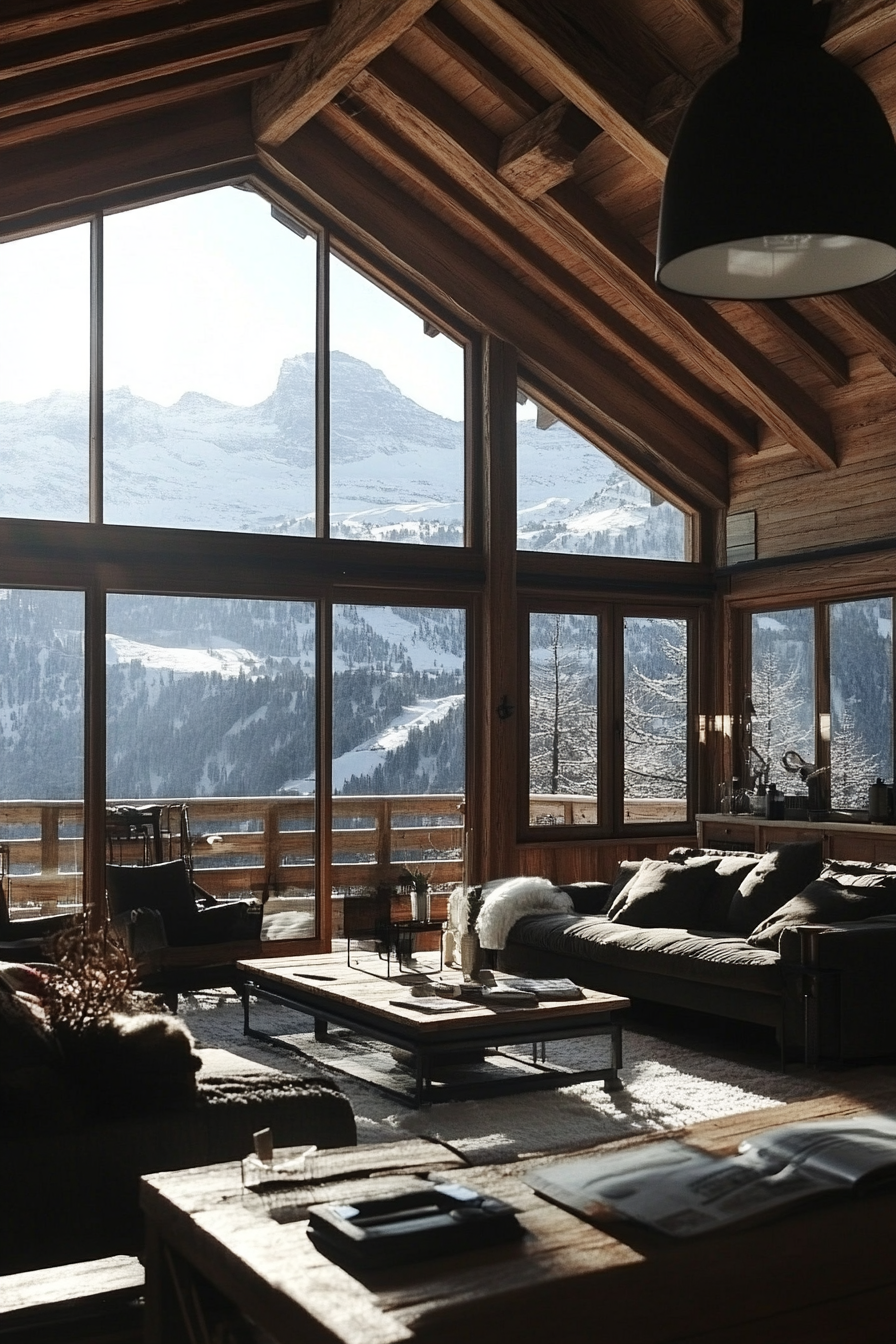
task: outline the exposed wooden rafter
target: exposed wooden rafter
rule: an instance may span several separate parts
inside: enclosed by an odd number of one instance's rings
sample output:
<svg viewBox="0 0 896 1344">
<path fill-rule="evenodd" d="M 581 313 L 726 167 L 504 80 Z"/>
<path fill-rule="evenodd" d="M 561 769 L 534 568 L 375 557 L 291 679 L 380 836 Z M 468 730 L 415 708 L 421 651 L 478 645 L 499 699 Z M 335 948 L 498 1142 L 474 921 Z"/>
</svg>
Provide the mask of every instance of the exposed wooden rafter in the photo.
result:
<svg viewBox="0 0 896 1344">
<path fill-rule="evenodd" d="M 640 370 L 644 377 L 703 424 L 743 451 L 755 452 L 758 424 L 694 375 L 587 286 L 578 281 L 554 257 L 516 231 L 503 213 L 487 206 L 396 131 L 375 116 L 368 107 L 355 117 L 333 103 L 322 116 L 371 160 L 388 169 L 461 235 L 470 237 L 517 275 L 523 276 L 531 289 L 595 334 L 606 345 Z"/>
<path fill-rule="evenodd" d="M 855 338 L 892 373 L 896 374 L 896 283 L 892 279 L 856 291 L 818 296 L 811 300 L 814 306 L 831 317 Z"/>
<path fill-rule="evenodd" d="M 682 423 L 682 412 L 653 396 L 633 370 L 621 370 L 607 359 L 607 352 L 581 331 L 556 321 L 556 313 L 514 278 L 496 268 L 492 260 L 383 177 L 322 127 L 314 123 L 275 153 L 260 150 L 261 162 L 328 212 L 349 235 L 362 235 L 384 258 L 400 257 L 450 309 L 462 302 L 470 320 L 518 346 L 529 362 L 569 389 L 571 397 L 580 398 L 577 388 L 600 388 L 599 411 L 602 445 L 612 456 L 673 485 L 679 495 L 716 507 L 727 498 L 727 462 L 723 443 L 698 430 L 697 439 Z"/>
<path fill-rule="evenodd" d="M 599 129 L 566 99 L 561 99 L 505 138 L 500 149 L 497 173 L 518 195 L 528 200 L 534 200 L 573 175 L 576 158 L 599 133 Z"/>
<path fill-rule="evenodd" d="M 167 4 L 160 7 L 120 6 L 121 14 L 108 16 L 109 5 L 102 6 L 106 13 L 75 28 L 60 23 L 53 27 L 31 25 L 24 36 L 22 20 L 0 20 L 0 40 L 3 52 L 0 85 L 5 105 L 7 92 L 5 81 L 70 64 L 76 67 L 69 73 L 69 82 L 91 83 L 90 68 L 81 63 L 112 58 L 126 52 L 144 52 L 137 60 L 137 69 L 151 69 L 165 63 L 156 54 L 155 45 L 190 38 L 194 44 L 201 41 L 200 34 L 223 29 L 216 48 L 228 50 L 228 43 L 252 35 L 256 40 L 274 36 L 285 42 L 305 40 L 326 26 L 330 11 L 329 0 L 257 0 L 188 0 L 175 6 Z"/>
<path fill-rule="evenodd" d="M 835 386 L 846 386 L 850 380 L 849 360 L 836 344 L 788 302 L 778 300 L 758 304 L 758 310 L 765 321 L 797 346 L 811 363 Z"/>
<path fill-rule="evenodd" d="M 294 52 L 283 68 L 256 88 L 253 95 L 253 122 L 257 140 L 269 148 L 283 143 L 338 94 L 369 61 L 390 46 L 432 6 L 435 0 L 334 0 L 330 23 L 320 34 Z"/>
<path fill-rule="evenodd" d="M 618 225 L 596 201 L 571 183 L 563 184 L 537 202 L 522 201 L 496 175 L 500 144 L 491 132 L 406 61 L 390 51 L 379 58 L 352 83 L 358 95 L 400 131 L 417 140 L 441 166 L 529 235 L 542 236 L 547 228 L 564 250 L 570 250 L 616 287 L 652 321 L 673 332 L 716 384 L 731 387 L 804 457 L 816 466 L 831 467 L 836 462 L 833 435 L 826 415 L 809 396 L 767 360 L 708 305 L 701 301 L 661 295 L 653 285 L 653 256 Z"/>
</svg>

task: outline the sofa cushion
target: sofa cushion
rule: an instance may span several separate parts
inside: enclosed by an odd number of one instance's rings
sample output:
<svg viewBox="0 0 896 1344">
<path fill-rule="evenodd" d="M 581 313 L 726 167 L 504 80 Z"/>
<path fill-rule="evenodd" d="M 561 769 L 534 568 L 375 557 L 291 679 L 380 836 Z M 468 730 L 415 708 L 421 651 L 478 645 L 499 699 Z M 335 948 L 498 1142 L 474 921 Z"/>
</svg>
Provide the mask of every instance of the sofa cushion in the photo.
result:
<svg viewBox="0 0 896 1344">
<path fill-rule="evenodd" d="M 610 883 L 595 881 L 583 881 L 574 883 L 560 884 L 559 889 L 571 897 L 576 912 L 580 914 L 605 914 L 612 901 L 612 887 Z"/>
<path fill-rule="evenodd" d="M 690 866 L 663 860 L 644 859 L 638 872 L 614 900 L 608 912 L 609 920 L 643 928 L 682 928 L 699 926 L 699 916 L 705 898 L 710 890 L 714 875 L 713 860 Z"/>
<path fill-rule="evenodd" d="M 731 903 L 728 916 L 728 926 L 733 932 L 748 936 L 779 907 L 798 894 L 820 875 L 822 864 L 822 848 L 820 840 L 783 845 L 763 856 L 742 882 Z"/>
<path fill-rule="evenodd" d="M 706 935 L 673 928 L 639 928 L 612 921 L 602 916 L 547 915 L 526 917 L 514 926 L 509 942 L 544 951 L 623 969 L 672 977 L 767 994 L 781 994 L 783 977 L 779 955 L 765 948 L 753 947 L 742 938 L 732 935 Z"/>
<path fill-rule="evenodd" d="M 754 855 L 730 854 L 715 859 L 714 876 L 700 913 L 699 925 L 702 929 L 728 931 L 728 916 L 733 898 L 743 882 L 756 866 L 759 860 Z M 692 859 L 686 862 L 686 866 L 694 864 L 700 860 Z"/>
<path fill-rule="evenodd" d="M 884 877 L 876 884 L 865 877 L 849 877 L 851 881 L 865 884 L 856 886 L 822 877 L 811 884 L 776 911 L 756 928 L 748 940 L 752 945 L 779 950 L 780 937 L 785 928 L 808 924 L 825 924 L 863 920 L 896 913 L 896 887 Z"/>
<path fill-rule="evenodd" d="M 616 899 L 637 874 L 640 870 L 643 860 L 622 860 L 619 865 L 617 874 L 612 884 L 610 893 L 604 913 L 608 913 Z"/>
</svg>

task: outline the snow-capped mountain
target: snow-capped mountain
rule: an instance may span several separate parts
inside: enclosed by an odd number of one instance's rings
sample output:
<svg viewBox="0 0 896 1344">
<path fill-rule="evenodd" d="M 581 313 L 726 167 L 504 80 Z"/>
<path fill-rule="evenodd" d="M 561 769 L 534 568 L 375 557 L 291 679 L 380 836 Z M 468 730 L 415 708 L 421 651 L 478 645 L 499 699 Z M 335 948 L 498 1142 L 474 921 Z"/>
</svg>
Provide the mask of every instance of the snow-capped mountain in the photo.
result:
<svg viewBox="0 0 896 1344">
<path fill-rule="evenodd" d="M 315 359 L 307 354 L 284 360 L 274 392 L 256 406 L 237 406 L 191 391 L 170 406 L 157 405 L 121 388 L 108 390 L 104 402 L 105 518 L 110 523 L 314 535 Z M 331 533 L 336 536 L 462 545 L 464 477 L 464 425 L 429 411 L 402 394 L 380 371 L 349 355 L 334 352 L 331 362 Z M 560 422 L 543 431 L 524 419 L 518 429 L 518 498 L 520 546 L 525 549 L 671 557 L 682 554 L 682 516 L 668 505 L 651 507 L 649 492 Z M 0 403 L 0 458 L 7 487 L 5 509 L 11 516 L 78 520 L 87 517 L 87 394 L 56 393 L 26 404 Z"/>
<path fill-rule="evenodd" d="M 113 595 L 107 609 L 108 786 L 111 797 L 237 795 L 314 790 L 315 640 L 314 604 Z M 312 355 L 284 360 L 275 391 L 254 407 L 233 405 L 193 392 L 164 407 L 119 388 L 106 394 L 104 410 L 106 521 L 113 523 L 313 535 L 315 369 Z M 459 792 L 464 780 L 465 616 L 460 610 L 338 604 L 334 611 L 333 686 L 334 788 L 345 793 Z M 375 368 L 338 352 L 331 365 L 331 529 L 334 536 L 463 544 L 464 426 L 417 406 Z M 8 592 L 0 594 L 0 797 L 81 796 L 83 600 L 80 595 Z M 652 506 L 648 492 L 562 423 L 540 431 L 531 419 L 518 424 L 519 545 L 526 549 L 668 557 L 681 555 L 681 515 L 669 505 Z M 5 484 L 4 511 L 18 517 L 84 519 L 87 514 L 87 397 L 58 393 L 24 405 L 0 404 L 0 456 Z"/>
</svg>

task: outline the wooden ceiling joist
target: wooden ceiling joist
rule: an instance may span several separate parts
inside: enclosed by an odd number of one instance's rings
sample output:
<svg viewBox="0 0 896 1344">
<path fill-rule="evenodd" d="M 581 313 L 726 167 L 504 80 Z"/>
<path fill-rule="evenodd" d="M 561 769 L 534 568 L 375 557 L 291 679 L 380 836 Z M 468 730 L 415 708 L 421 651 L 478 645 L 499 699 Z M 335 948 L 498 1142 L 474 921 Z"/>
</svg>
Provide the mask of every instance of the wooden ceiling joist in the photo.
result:
<svg viewBox="0 0 896 1344">
<path fill-rule="evenodd" d="M 439 165 L 530 236 L 543 237 L 546 230 L 566 252 L 571 250 L 630 300 L 650 321 L 675 334 L 691 359 L 697 358 L 716 386 L 731 388 L 802 456 L 817 467 L 835 466 L 834 436 L 825 412 L 800 388 L 754 348 L 710 306 L 700 301 L 659 294 L 653 280 L 653 259 L 648 250 L 616 224 L 597 202 L 574 184 L 565 183 L 536 202 L 522 201 L 496 175 L 500 146 L 493 134 L 417 69 L 392 51 L 380 57 L 352 83 L 358 95 L 400 132 L 416 140 Z"/>
<path fill-rule="evenodd" d="M 813 297 L 811 301 L 814 306 L 829 316 L 861 343 L 867 351 L 876 356 L 888 371 L 896 376 L 896 290 L 894 280 L 890 279 L 858 290 Z"/>
<path fill-rule="evenodd" d="M 93 55 L 85 60 L 64 60 L 60 63 L 39 59 L 35 48 L 42 44 L 29 44 L 27 58 L 35 65 L 0 81 L 0 119 L 23 116 L 122 89 L 130 91 L 134 85 L 149 79 L 162 79 L 213 66 L 218 61 L 232 61 L 273 51 L 277 61 L 292 44 L 318 28 L 326 8 L 317 5 L 310 9 L 276 10 L 247 25 L 237 19 L 225 24 L 202 26 L 196 31 L 163 36 L 151 43 L 116 44 L 112 50 Z"/>
<path fill-rule="evenodd" d="M 173 7 L 170 3 L 160 8 L 128 8 L 116 17 L 106 17 L 76 28 L 61 26 L 18 41 L 9 34 L 22 26 L 16 20 L 0 21 L 0 39 L 4 57 L 0 71 L 0 92 L 5 92 L 5 81 L 75 63 L 69 82 L 91 83 L 90 70 L 80 64 L 143 48 L 144 55 L 135 68 L 146 71 L 165 63 L 155 55 L 155 44 L 198 39 L 201 33 L 217 29 L 225 30 L 217 44 L 218 50 L 241 50 L 241 40 L 251 36 L 258 40 L 275 35 L 280 42 L 296 42 L 307 39 L 327 25 L 330 8 L 328 0 L 268 0 L 254 4 L 251 0 L 188 0 Z"/>
<path fill-rule="evenodd" d="M 309 42 L 295 51 L 283 68 L 258 86 L 253 93 L 253 123 L 257 141 L 270 149 L 282 144 L 337 95 L 367 63 L 387 48 L 431 8 L 435 0 L 334 0 L 331 19 L 327 27 Z"/>
<path fill-rule="evenodd" d="M 386 168 L 460 233 L 475 240 L 563 313 L 571 316 L 640 371 L 696 419 L 740 449 L 754 453 L 757 442 L 757 423 L 696 377 L 586 285 L 578 282 L 557 260 L 514 229 L 503 214 L 488 207 L 367 108 L 357 117 L 331 104 L 323 118 L 371 160 Z"/>
<path fill-rule="evenodd" d="M 634 72 L 613 59 L 604 46 L 550 0 L 476 0 L 476 12 L 488 25 L 494 35 L 525 56 L 567 98 L 659 178 L 665 171 L 665 155 L 642 127 L 649 87 L 639 83 Z M 599 7 L 594 6 L 595 18 L 599 17 Z"/>
<path fill-rule="evenodd" d="M 582 113 L 565 99 L 561 99 L 505 138 L 500 149 L 497 173 L 523 199 L 534 200 L 573 175 L 576 158 L 600 132 Z"/>
<path fill-rule="evenodd" d="M 260 150 L 261 163 L 328 212 L 350 236 L 361 234 L 389 265 L 398 256 L 450 309 L 462 301 L 472 322 L 519 346 L 529 362 L 571 389 L 599 389 L 600 414 L 608 429 L 603 445 L 613 458 L 638 463 L 641 471 L 674 478 L 682 497 L 718 508 L 727 500 L 727 457 L 721 441 L 698 430 L 697 439 L 682 423 L 682 412 L 651 393 L 630 369 L 620 369 L 587 334 L 557 321 L 555 312 L 486 256 L 372 168 L 320 125 L 314 123 L 274 154 Z"/>
<path fill-rule="evenodd" d="M 758 310 L 767 323 L 799 347 L 807 359 L 835 386 L 846 386 L 850 380 L 849 360 L 836 344 L 788 302 L 781 300 L 772 300 L 759 305 Z"/>
</svg>

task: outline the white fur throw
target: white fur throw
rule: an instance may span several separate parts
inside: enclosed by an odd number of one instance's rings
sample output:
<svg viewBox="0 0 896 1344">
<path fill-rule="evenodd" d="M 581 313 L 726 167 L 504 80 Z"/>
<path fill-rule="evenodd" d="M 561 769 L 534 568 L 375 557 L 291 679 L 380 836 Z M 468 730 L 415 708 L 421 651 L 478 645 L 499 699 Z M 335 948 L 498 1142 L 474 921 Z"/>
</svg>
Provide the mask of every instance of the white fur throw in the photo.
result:
<svg viewBox="0 0 896 1344">
<path fill-rule="evenodd" d="M 481 946 L 488 949 L 503 949 L 512 926 L 525 915 L 540 913 L 571 913 L 575 909 L 571 897 L 557 888 L 546 879 L 535 877 L 518 877 L 489 883 L 484 889 L 484 902 L 475 926 Z"/>
</svg>

